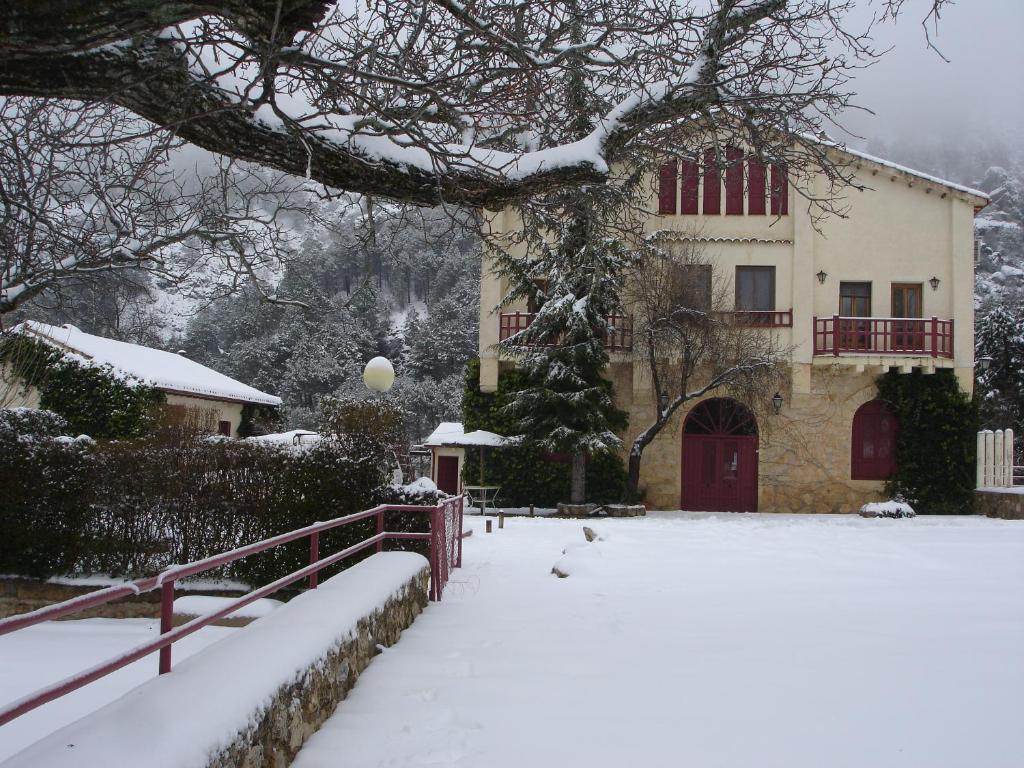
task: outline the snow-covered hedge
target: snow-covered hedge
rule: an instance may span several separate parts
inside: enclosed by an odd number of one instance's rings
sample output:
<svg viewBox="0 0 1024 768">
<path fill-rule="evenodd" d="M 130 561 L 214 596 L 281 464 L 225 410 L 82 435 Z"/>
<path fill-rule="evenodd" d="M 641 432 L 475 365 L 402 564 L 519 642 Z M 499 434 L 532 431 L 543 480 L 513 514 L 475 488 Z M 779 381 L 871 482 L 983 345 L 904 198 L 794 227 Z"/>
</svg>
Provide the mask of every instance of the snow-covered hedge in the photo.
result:
<svg viewBox="0 0 1024 768">
<path fill-rule="evenodd" d="M 212 441 L 169 429 L 152 437 L 135 441 L 68 442 L 56 438 L 26 437 L 10 430 L 0 433 L 0 477 L 5 478 L 0 516 L 0 572 L 43 577 L 72 571 L 135 576 L 153 572 L 172 563 L 192 561 L 244 544 L 372 506 L 386 498 L 387 465 L 350 452 L 341 442 L 328 441 L 300 452 L 244 441 Z M 236 563 L 222 575 L 253 583 L 267 582 L 308 562 L 308 542 L 300 541 Z M 374 534 L 375 522 L 370 520 L 321 535 L 321 551 L 326 553 Z M 395 515 L 386 522 L 388 530 L 426 530 L 427 516 Z"/>
<path fill-rule="evenodd" d="M 19 435 L 49 438 L 65 435 L 68 430 L 67 420 L 58 414 L 48 410 L 25 408 L 0 409 L 0 435 L 8 438 Z"/>
</svg>

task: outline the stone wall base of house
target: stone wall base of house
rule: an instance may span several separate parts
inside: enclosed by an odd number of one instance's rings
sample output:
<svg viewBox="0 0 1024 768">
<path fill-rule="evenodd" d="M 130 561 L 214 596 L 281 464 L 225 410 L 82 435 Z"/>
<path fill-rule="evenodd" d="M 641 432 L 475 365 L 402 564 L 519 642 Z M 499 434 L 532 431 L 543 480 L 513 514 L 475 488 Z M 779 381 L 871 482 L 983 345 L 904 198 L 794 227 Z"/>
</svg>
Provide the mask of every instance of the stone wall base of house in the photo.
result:
<svg viewBox="0 0 1024 768">
<path fill-rule="evenodd" d="M 995 518 L 1018 520 L 1024 520 L 1024 488 L 996 490 L 979 490 L 975 492 L 975 506 L 977 514 Z"/>
<path fill-rule="evenodd" d="M 861 405 L 877 397 L 876 372 L 857 373 L 828 366 L 808 366 L 809 392 L 796 392 L 790 387 L 783 391 L 784 403 L 780 413 L 758 414 L 758 510 L 764 512 L 803 513 L 856 513 L 864 503 L 886 500 L 883 481 L 851 480 L 852 425 L 854 414 Z M 694 401 L 689 408 L 681 409 L 644 452 L 641 473 L 644 501 L 649 509 L 679 509 L 682 501 L 683 424 L 687 415 L 701 401 Z M 642 387 L 631 404 L 631 424 L 642 425 L 649 419 L 649 394 Z M 627 436 L 627 447 L 633 437 L 632 433 Z"/>
</svg>

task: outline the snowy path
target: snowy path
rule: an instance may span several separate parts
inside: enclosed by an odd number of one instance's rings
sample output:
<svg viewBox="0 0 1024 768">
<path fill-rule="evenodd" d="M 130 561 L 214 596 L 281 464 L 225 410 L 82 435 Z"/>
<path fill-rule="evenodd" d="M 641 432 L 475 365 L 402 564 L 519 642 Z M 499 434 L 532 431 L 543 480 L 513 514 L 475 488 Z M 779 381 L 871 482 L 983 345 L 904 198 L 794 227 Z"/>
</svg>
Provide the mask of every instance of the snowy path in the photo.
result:
<svg viewBox="0 0 1024 768">
<path fill-rule="evenodd" d="M 301 752 L 295 768 L 390 766 L 620 768 L 624 765 L 757 768 L 1016 767 L 1024 764 L 1024 548 L 1024 523 L 971 518 L 876 521 L 834 516 L 678 515 L 598 522 L 608 541 L 570 552 L 574 574 L 562 581 L 549 574 L 565 543 L 583 543 L 580 521 L 509 519 L 504 530 L 485 536 L 480 518 L 465 545 L 465 568 L 455 572 L 442 604 L 430 606 L 395 646 L 373 662 L 339 710 Z"/>
<path fill-rule="evenodd" d="M 112 657 L 155 636 L 159 630 L 159 621 L 152 619 L 94 619 L 48 622 L 0 637 L 0 699 L 5 704 L 40 688 Z M 157 674 L 157 657 L 153 655 L 138 661 L 72 693 L 30 712 L 0 728 L 0 762 L 41 738 L 118 698 L 128 691 Z M 174 645 L 173 659 L 180 661 L 237 629 L 213 626 L 204 628 Z"/>
</svg>

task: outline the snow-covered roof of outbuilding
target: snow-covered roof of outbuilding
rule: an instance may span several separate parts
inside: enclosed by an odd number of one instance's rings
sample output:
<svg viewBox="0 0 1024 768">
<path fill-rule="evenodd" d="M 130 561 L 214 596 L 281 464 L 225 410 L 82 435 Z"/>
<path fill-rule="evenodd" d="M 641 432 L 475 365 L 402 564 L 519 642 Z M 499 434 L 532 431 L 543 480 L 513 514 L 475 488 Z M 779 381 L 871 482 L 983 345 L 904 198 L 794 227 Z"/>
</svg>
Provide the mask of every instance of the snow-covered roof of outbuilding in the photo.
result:
<svg viewBox="0 0 1024 768">
<path fill-rule="evenodd" d="M 501 447 L 516 444 L 519 440 L 518 438 L 502 436 L 495 433 L 483 430 L 476 430 L 465 434 L 462 423 L 454 422 L 442 422 L 427 439 L 424 444 L 428 446 L 488 447 Z"/>
<path fill-rule="evenodd" d="M 423 445 L 430 446 L 438 446 L 448 444 L 444 442 L 454 437 L 462 437 L 464 434 L 464 425 L 460 422 L 441 422 L 425 441 Z"/>
<path fill-rule="evenodd" d="M 133 377 L 157 389 L 211 399 L 277 406 L 281 404 L 281 398 L 263 392 L 226 376 L 181 355 L 144 346 L 114 340 L 86 333 L 71 325 L 54 326 L 28 320 L 17 328 L 92 365 L 109 365 L 115 372 L 126 377 Z"/>
</svg>

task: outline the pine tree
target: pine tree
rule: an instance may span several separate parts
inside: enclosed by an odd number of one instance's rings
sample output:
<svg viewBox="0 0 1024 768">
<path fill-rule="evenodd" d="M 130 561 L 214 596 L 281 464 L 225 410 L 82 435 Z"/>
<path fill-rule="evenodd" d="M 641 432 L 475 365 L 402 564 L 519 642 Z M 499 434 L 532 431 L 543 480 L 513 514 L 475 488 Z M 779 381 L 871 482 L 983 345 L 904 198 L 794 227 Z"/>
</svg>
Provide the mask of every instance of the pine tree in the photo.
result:
<svg viewBox="0 0 1024 768">
<path fill-rule="evenodd" d="M 609 361 L 605 341 L 611 331 L 610 318 L 622 312 L 621 290 L 625 272 L 634 260 L 634 252 L 615 229 L 627 214 L 637 175 L 616 183 L 554 193 L 520 206 L 526 255 L 515 255 L 499 247 L 496 256 L 499 273 L 512 285 L 503 305 L 526 298 L 538 309 L 529 327 L 501 344 L 504 351 L 517 358 L 527 382 L 507 407 L 524 434 L 548 451 L 572 454 L 571 503 L 580 504 L 586 499 L 585 472 L 587 455 L 619 449 L 623 443 L 615 433 L 626 426 L 627 415 L 615 407 L 610 383 L 603 377 Z M 552 121 L 552 130 L 563 142 L 588 135 L 593 125 L 586 115 L 598 115 L 601 105 L 588 103 L 583 64 L 569 55 L 565 80 L 565 101 L 577 119 L 570 122 Z"/>
</svg>

